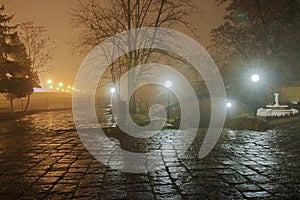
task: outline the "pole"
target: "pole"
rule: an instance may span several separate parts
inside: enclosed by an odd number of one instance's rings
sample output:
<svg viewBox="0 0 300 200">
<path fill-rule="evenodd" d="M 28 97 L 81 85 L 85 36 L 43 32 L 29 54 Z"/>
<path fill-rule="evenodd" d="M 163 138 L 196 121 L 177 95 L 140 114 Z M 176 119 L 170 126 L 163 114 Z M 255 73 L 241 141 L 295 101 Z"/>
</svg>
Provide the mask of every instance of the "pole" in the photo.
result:
<svg viewBox="0 0 300 200">
<path fill-rule="evenodd" d="M 111 124 L 112 122 L 111 127 L 115 122 L 115 120 L 113 114 L 113 91 L 111 94 L 111 115 L 112 119 Z"/>
<path fill-rule="evenodd" d="M 170 97 L 170 92 L 168 89 L 168 104 L 167 117 L 168 122 L 170 118 L 170 109 L 169 105 L 170 101 L 169 103 Z"/>
<path fill-rule="evenodd" d="M 111 102 L 110 103 L 112 108 L 113 98 L 113 92 L 111 95 Z"/>
</svg>

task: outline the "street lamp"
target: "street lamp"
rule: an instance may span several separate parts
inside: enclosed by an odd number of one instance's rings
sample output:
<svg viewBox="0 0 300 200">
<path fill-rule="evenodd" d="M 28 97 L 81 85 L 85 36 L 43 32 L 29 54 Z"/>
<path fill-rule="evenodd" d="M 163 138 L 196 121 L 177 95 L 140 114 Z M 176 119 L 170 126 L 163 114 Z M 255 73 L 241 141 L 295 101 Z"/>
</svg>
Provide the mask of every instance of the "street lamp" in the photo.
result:
<svg viewBox="0 0 300 200">
<path fill-rule="evenodd" d="M 48 88 L 48 92 L 51 92 L 49 91 L 53 88 L 52 84 L 54 82 L 50 79 L 47 80 Z"/>
<path fill-rule="evenodd" d="M 110 90 L 111 96 L 111 104 L 112 106 L 113 95 L 116 91 L 116 90 L 113 86 Z"/>
<path fill-rule="evenodd" d="M 110 105 L 111 113 L 111 124 L 112 126 L 115 122 L 115 118 L 114 118 L 112 109 L 113 107 L 112 108 L 113 102 L 113 95 L 116 91 L 115 87 L 111 87 L 113 88 L 110 88 L 111 98 L 111 107 Z"/>
<path fill-rule="evenodd" d="M 231 118 L 232 116 L 230 115 L 232 115 L 231 111 L 232 113 L 232 106 L 233 106 L 231 102 L 228 101 L 226 104 L 227 112 L 228 117 Z"/>
<path fill-rule="evenodd" d="M 166 81 L 164 85 L 167 89 L 168 87 L 168 103 L 167 118 L 169 121 L 170 117 L 170 107 L 169 109 L 170 103 L 170 93 L 169 88 L 173 87 L 172 86 L 172 82 L 170 81 Z"/>
<path fill-rule="evenodd" d="M 63 87 L 63 83 L 61 82 L 60 81 L 57 85 L 57 86 L 56 90 L 60 92 L 64 92 L 64 89 L 61 87 Z"/>
<path fill-rule="evenodd" d="M 253 74 L 251 77 L 251 81 L 256 83 L 257 82 L 260 80 L 260 76 L 257 74 Z"/>
<path fill-rule="evenodd" d="M 227 108 L 231 108 L 232 107 L 232 103 L 231 102 L 227 102 L 226 105 Z"/>
</svg>

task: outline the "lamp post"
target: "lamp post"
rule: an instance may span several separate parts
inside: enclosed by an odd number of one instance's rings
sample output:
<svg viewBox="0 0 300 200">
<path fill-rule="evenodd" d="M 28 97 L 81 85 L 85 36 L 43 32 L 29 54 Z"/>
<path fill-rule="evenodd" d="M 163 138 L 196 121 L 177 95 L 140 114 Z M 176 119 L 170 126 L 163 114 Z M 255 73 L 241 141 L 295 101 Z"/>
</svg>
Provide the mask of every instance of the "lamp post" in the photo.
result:
<svg viewBox="0 0 300 200">
<path fill-rule="evenodd" d="M 170 118 L 170 107 L 169 109 L 170 103 L 170 93 L 169 88 L 173 87 L 172 86 L 172 82 L 170 81 L 166 81 L 164 85 L 167 89 L 168 87 L 168 103 L 167 116 L 167 120 L 171 119 Z"/>
<path fill-rule="evenodd" d="M 54 82 L 50 79 L 47 80 L 48 88 L 48 92 L 51 92 L 49 91 L 53 88 L 52 84 Z"/>
<path fill-rule="evenodd" d="M 232 107 L 232 103 L 228 101 L 226 104 L 227 111 L 229 119 L 232 117 L 231 111 Z"/>
<path fill-rule="evenodd" d="M 57 89 L 56 87 L 57 91 L 62 92 L 63 92 L 66 90 L 62 87 L 64 86 L 63 82 L 59 82 L 57 85 Z"/>
<path fill-rule="evenodd" d="M 255 84 L 257 84 L 260 80 L 260 76 L 257 74 L 253 74 L 251 77 L 251 81 Z M 256 104 L 255 99 L 258 99 L 257 92 L 255 93 L 256 97 L 254 99 L 253 96 L 251 101 L 253 102 L 251 102 L 254 109 L 255 110 L 253 110 L 255 114 L 257 110 L 256 109 Z"/>
<path fill-rule="evenodd" d="M 111 96 L 111 102 L 110 106 L 111 116 L 111 125 L 112 127 L 115 123 L 115 118 L 114 118 L 112 109 L 113 103 L 113 95 L 116 91 L 116 90 L 113 86 L 110 90 Z"/>
<path fill-rule="evenodd" d="M 111 105 L 112 107 L 113 95 L 116 91 L 116 90 L 113 86 L 110 90 L 111 96 Z"/>
</svg>

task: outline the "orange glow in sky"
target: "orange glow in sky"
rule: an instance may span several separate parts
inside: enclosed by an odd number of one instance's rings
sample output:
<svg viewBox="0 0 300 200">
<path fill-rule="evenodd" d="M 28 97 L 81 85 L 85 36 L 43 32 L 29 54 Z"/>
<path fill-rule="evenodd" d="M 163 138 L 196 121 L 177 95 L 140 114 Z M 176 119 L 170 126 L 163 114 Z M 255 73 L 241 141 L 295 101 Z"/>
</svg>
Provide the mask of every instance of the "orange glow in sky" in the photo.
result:
<svg viewBox="0 0 300 200">
<path fill-rule="evenodd" d="M 5 1 L 6 13 L 15 15 L 13 23 L 18 23 L 26 21 L 33 21 L 37 25 L 43 25 L 48 30 L 48 34 L 53 41 L 54 39 L 57 49 L 53 61 L 54 70 L 50 73 L 43 74 L 43 80 L 46 84 L 47 79 L 54 78 L 57 80 L 64 80 L 65 83 L 73 84 L 77 70 L 83 58 L 77 55 L 72 55 L 72 41 L 77 38 L 78 34 L 71 26 L 68 13 L 73 5 L 73 0 L 15 0 L 11 1 Z M 209 35 L 210 29 L 216 27 L 221 24 L 224 13 L 224 8 L 220 7 L 217 7 L 215 1 L 211 0 L 194 0 L 199 9 L 202 13 L 201 15 L 193 16 L 190 22 L 199 29 L 199 43 L 205 47 L 209 45 Z"/>
</svg>

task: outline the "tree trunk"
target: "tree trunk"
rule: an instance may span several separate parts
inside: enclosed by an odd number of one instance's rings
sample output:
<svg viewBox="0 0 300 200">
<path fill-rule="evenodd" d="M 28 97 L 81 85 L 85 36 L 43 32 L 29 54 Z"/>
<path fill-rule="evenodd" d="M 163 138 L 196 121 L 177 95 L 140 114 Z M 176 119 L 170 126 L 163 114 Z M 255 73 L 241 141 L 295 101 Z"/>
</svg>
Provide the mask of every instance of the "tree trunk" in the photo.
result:
<svg viewBox="0 0 300 200">
<path fill-rule="evenodd" d="M 13 100 L 15 99 L 11 98 L 10 97 L 10 101 L 11 113 L 15 112 L 14 111 Z"/>
<path fill-rule="evenodd" d="M 136 114 L 137 113 L 136 106 L 136 97 L 134 92 L 130 98 L 129 105 L 129 110 L 130 114 Z"/>
<path fill-rule="evenodd" d="M 30 100 L 30 94 L 27 95 L 27 100 L 26 105 L 24 111 L 25 112 L 27 112 L 29 106 Z"/>
</svg>

